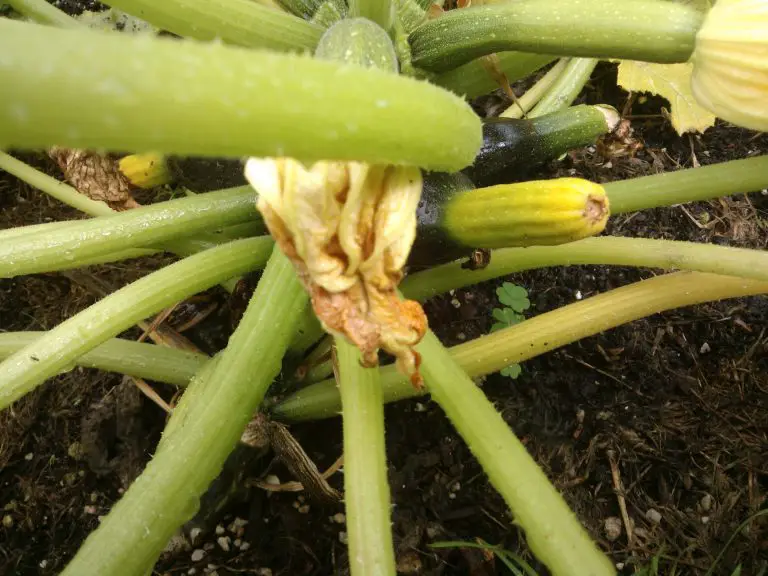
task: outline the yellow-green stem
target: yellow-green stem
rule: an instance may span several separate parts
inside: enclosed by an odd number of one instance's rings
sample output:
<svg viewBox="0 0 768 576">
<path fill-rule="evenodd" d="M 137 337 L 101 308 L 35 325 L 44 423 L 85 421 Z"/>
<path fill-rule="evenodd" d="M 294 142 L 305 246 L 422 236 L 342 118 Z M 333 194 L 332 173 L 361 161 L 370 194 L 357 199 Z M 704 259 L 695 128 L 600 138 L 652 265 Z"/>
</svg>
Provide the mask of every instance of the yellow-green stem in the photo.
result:
<svg viewBox="0 0 768 576">
<path fill-rule="evenodd" d="M 39 23 L 49 25 L 65 28 L 81 28 L 82 26 L 79 22 L 54 6 L 45 0 L 6 0 L 6 3 L 19 13 Z"/>
<path fill-rule="evenodd" d="M 227 347 L 188 388 L 170 420 L 156 453 L 143 472 L 83 545 L 63 573 L 64 576 L 130 574 L 147 574 L 173 533 L 196 513 L 200 497 L 220 472 L 227 457 L 237 443 L 246 425 L 258 408 L 269 385 L 280 371 L 281 361 L 299 314 L 306 301 L 305 292 L 295 275 L 292 264 L 275 248 L 255 293 L 237 329 L 230 339 Z"/>
<path fill-rule="evenodd" d="M 565 345 L 631 321 L 670 309 L 716 300 L 768 293 L 768 282 L 694 272 L 677 272 L 628 285 L 529 319 L 524 322 L 452 348 L 451 353 L 458 364 L 471 377 L 493 373 L 513 363 L 518 363 Z M 321 419 L 338 416 L 340 398 L 334 381 L 329 380 L 308 387 L 295 393 L 273 408 L 273 415 L 278 418 L 292 421 Z M 423 392 L 417 390 L 390 365 L 381 369 L 381 382 L 384 401 L 389 402 L 417 396 Z"/>
<path fill-rule="evenodd" d="M 588 81 L 599 60 L 590 58 L 576 58 L 570 60 L 563 71 L 554 82 L 552 86 L 531 111 L 529 117 L 533 118 L 555 112 L 571 105 L 576 99 Z"/>
<path fill-rule="evenodd" d="M 553 576 L 572 576 L 577 573 L 586 576 L 608 576 L 616 573 L 613 563 L 599 550 L 561 496 L 492 404 L 430 330 L 417 348 L 422 356 L 421 368 L 429 393 L 445 412 L 513 513 L 515 522 L 524 529 L 528 545 L 536 556 L 548 567 Z"/>
<path fill-rule="evenodd" d="M 522 118 L 528 114 L 543 96 L 547 93 L 563 71 L 570 60 L 567 58 L 562 58 L 551 68 L 530 88 L 504 111 L 500 115 L 500 117 L 518 119 Z"/>
<path fill-rule="evenodd" d="M 73 365 L 80 356 L 154 313 L 226 279 L 248 272 L 264 264 L 273 244 L 266 237 L 234 241 L 200 253 L 168 266 L 122 288 L 60 324 L 39 339 L 8 357 L 0 365 L 0 410 L 6 408 L 13 402 L 65 368 Z"/>
<path fill-rule="evenodd" d="M 186 386 L 194 375 L 210 358 L 204 355 L 174 348 L 115 338 L 108 340 L 76 359 L 76 365 L 86 368 L 91 368 L 124 374 L 179 386 Z M 46 332 L 8 332 L 0 334 L 0 361 L 28 346 L 45 336 Z"/>
<path fill-rule="evenodd" d="M 351 576 L 379 575 L 383 576 L 396 574 L 391 525 L 391 509 L 386 461 L 384 414 L 378 369 L 361 367 L 359 350 L 342 338 L 336 338 L 335 343 L 338 357 L 339 381 L 343 417 L 345 506 L 347 522 Z"/>
</svg>

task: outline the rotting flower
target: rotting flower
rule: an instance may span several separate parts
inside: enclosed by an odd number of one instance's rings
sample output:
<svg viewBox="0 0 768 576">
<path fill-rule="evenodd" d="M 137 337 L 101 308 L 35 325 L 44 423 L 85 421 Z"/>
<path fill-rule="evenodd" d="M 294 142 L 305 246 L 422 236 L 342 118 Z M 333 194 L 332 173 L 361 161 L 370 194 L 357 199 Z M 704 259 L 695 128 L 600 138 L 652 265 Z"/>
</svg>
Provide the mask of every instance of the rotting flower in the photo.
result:
<svg viewBox="0 0 768 576">
<path fill-rule="evenodd" d="M 292 261 L 310 296 L 315 313 L 328 332 L 343 335 L 360 349 L 364 366 L 377 366 L 378 350 L 382 349 L 394 356 L 399 369 L 410 377 L 415 386 L 422 385 L 419 370 L 420 357 L 413 347 L 424 337 L 427 326 L 426 316 L 418 302 L 400 299 L 397 290 L 416 233 L 416 211 L 422 188 L 421 171 L 411 167 L 370 165 L 362 163 L 320 161 L 308 167 L 291 158 L 250 158 L 246 165 L 245 176 L 259 194 L 258 207 L 270 232 L 282 250 Z"/>
</svg>

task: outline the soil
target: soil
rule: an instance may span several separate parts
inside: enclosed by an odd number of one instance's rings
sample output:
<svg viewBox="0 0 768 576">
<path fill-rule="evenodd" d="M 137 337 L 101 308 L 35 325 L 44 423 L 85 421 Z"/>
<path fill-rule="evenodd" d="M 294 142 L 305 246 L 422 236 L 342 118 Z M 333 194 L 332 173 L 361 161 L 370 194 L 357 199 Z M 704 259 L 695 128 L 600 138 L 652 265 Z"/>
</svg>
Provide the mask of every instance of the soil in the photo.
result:
<svg viewBox="0 0 768 576">
<path fill-rule="evenodd" d="M 526 362 L 517 380 L 494 374 L 479 383 L 594 537 L 626 575 L 657 560 L 660 574 L 704 574 L 722 554 L 712 574 L 730 575 L 739 564 L 743 575 L 756 575 L 768 560 L 768 518 L 751 516 L 765 507 L 768 490 L 768 298 L 752 297 L 696 306 L 655 315 L 614 329 Z M 0 574 L 58 574 L 149 458 L 165 421 L 164 413 L 119 375 L 78 368 L 57 377 L 0 415 Z M 521 554 L 541 575 L 548 572 L 526 551 L 522 534 L 464 443 L 438 407 L 426 397 L 386 406 L 387 442 L 395 540 L 401 574 L 486 576 L 511 573 L 487 552 L 458 547 L 435 549 L 430 544 L 441 541 L 487 542 Z M 293 478 L 269 453 L 238 460 L 238 496 L 207 522 L 193 544 L 168 551 L 157 564 L 154 574 L 253 574 L 320 575 L 348 574 L 342 504 L 325 504 L 303 493 L 269 492 L 243 481 L 271 474 L 286 482 Z M 664 100 L 633 98 L 615 87 L 615 66 L 600 65 L 582 101 L 611 103 L 628 116 L 634 131 L 629 142 L 604 141 L 544 167 L 535 176 L 575 175 L 605 181 L 711 163 L 768 152 L 768 137 L 722 124 L 699 136 L 677 136 L 661 112 Z M 509 280 L 528 289 L 535 315 L 659 273 L 653 270 L 595 266 L 571 266 L 522 273 L 435 298 L 426 305 L 430 323 L 445 344 L 452 345 L 488 333 L 498 285 Z M 91 267 L 72 274 L 38 274 L 0 281 L 0 331 L 47 330 L 96 301 L 84 278 L 96 278 L 116 289 L 163 265 L 169 258 L 152 258 Z M 768 197 L 764 191 L 719 200 L 618 216 L 611 220 L 610 234 L 679 239 L 765 249 L 768 245 Z M 0 172 L 0 228 L 82 217 L 6 174 Z M 195 306 L 209 316 L 184 334 L 205 352 L 212 353 L 224 346 L 243 302 L 214 288 Z M 335 419 L 292 426 L 289 430 L 321 471 L 331 466 L 342 453 L 341 421 Z M 22 158 L 58 176 L 55 166 L 41 155 Z M 476 104 L 485 111 L 500 106 L 504 97 L 497 94 Z M 150 383 L 167 402 L 178 392 L 173 387 Z M 633 532 L 630 545 L 619 502 L 624 502 Z M 328 479 L 333 488 L 342 489 L 341 473 Z M 136 339 L 142 332 L 134 328 L 121 336 Z M 169 322 L 181 330 L 182 318 Z"/>
</svg>

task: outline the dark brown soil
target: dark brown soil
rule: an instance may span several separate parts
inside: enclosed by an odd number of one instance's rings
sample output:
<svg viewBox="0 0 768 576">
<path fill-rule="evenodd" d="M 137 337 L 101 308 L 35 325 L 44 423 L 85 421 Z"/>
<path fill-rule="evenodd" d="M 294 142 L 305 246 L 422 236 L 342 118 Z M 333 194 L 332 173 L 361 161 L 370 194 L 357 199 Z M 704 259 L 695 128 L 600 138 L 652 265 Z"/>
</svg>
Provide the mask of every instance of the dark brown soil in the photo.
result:
<svg viewBox="0 0 768 576">
<path fill-rule="evenodd" d="M 725 552 L 713 574 L 729 575 L 741 563 L 743 575 L 756 575 L 768 559 L 768 519 L 759 517 L 737 532 L 741 523 L 766 506 L 768 478 L 768 298 L 754 297 L 698 306 L 656 315 L 581 341 L 525 363 L 517 381 L 492 374 L 481 385 L 599 543 L 627 575 L 656 556 L 667 575 L 675 563 L 681 574 L 703 574 L 720 552 Z M 164 413 L 116 375 L 77 368 L 53 380 L 0 415 L 0 574 L 57 574 L 148 459 L 163 427 Z M 523 554 L 542 575 L 547 572 L 528 555 L 518 528 L 467 448 L 435 403 L 423 398 L 386 407 L 387 437 L 395 539 L 402 573 L 492 575 L 510 572 L 487 555 L 465 549 L 432 550 L 430 543 L 447 540 L 483 540 Z M 166 554 L 156 566 L 156 574 L 255 574 L 320 575 L 347 574 L 343 505 L 322 505 L 298 493 L 272 493 L 242 486 L 242 499 L 233 501 L 191 547 Z M 634 119 L 634 157 L 601 143 L 542 169 L 538 176 L 573 174 L 603 181 L 717 162 L 768 151 L 768 136 L 720 125 L 700 136 L 678 137 L 659 113 L 663 101 L 653 98 L 625 109 Z M 652 270 L 579 266 L 527 272 L 434 299 L 426 305 L 431 325 L 446 344 L 455 344 L 489 332 L 496 285 L 508 279 L 529 289 L 535 315 L 655 274 Z M 612 234 L 691 240 L 765 249 L 768 244 L 768 198 L 765 191 L 722 200 L 619 216 L 610 223 Z M 0 331 L 47 330 L 96 300 L 76 277 L 49 273 L 0 281 Z M 0 228 L 78 217 L 76 212 L 0 172 Z M 342 453 L 340 419 L 293 426 L 290 430 L 322 471 Z M 221 349 L 231 328 L 232 309 L 242 306 L 213 289 L 205 302 L 217 307 L 203 324 L 185 333 L 207 353 Z M 119 287 L 160 266 L 164 261 L 156 258 L 89 268 L 82 272 Z M 586 100 L 626 107 L 627 95 L 613 86 L 614 68 L 601 65 Z M 277 475 L 283 483 L 293 478 L 268 455 L 251 463 L 246 476 Z M 635 535 L 629 547 L 619 508 L 623 497 Z M 610 540 L 605 526 L 619 522 L 621 534 Z M 25 158 L 55 174 L 52 165 L 40 157 Z M 167 401 L 176 391 L 169 386 L 154 385 Z M 229 536 L 229 553 L 216 541 Z M 204 559 L 192 561 L 193 550 L 203 550 Z M 329 481 L 341 489 L 340 473 Z M 136 339 L 138 328 L 122 336 Z"/>
</svg>

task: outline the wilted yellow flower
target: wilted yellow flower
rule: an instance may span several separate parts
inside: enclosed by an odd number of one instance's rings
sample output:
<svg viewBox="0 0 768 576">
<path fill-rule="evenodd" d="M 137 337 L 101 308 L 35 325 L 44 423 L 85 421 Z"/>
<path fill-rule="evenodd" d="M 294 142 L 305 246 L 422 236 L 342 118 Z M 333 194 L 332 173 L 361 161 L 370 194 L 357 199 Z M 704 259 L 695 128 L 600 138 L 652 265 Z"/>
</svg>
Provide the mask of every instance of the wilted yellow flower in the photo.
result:
<svg viewBox="0 0 768 576">
<path fill-rule="evenodd" d="M 718 0 L 708 13 L 696 39 L 692 85 L 693 92 L 699 103 L 718 116 L 739 126 L 768 132 L 768 0 Z"/>
<path fill-rule="evenodd" d="M 315 313 L 327 331 L 345 336 L 360 349 L 366 366 L 376 366 L 379 348 L 395 356 L 399 369 L 410 376 L 415 384 L 421 383 L 418 373 L 419 356 L 413 349 L 426 332 L 426 317 L 418 302 L 401 300 L 396 291 L 416 233 L 416 211 L 422 187 L 421 173 L 416 167 L 376 166 L 353 162 L 318 162 L 308 167 L 291 158 L 264 159 L 250 158 L 245 166 L 246 177 L 259 194 L 258 207 L 272 235 L 282 250 L 292 261 L 310 295 Z"/>
</svg>

